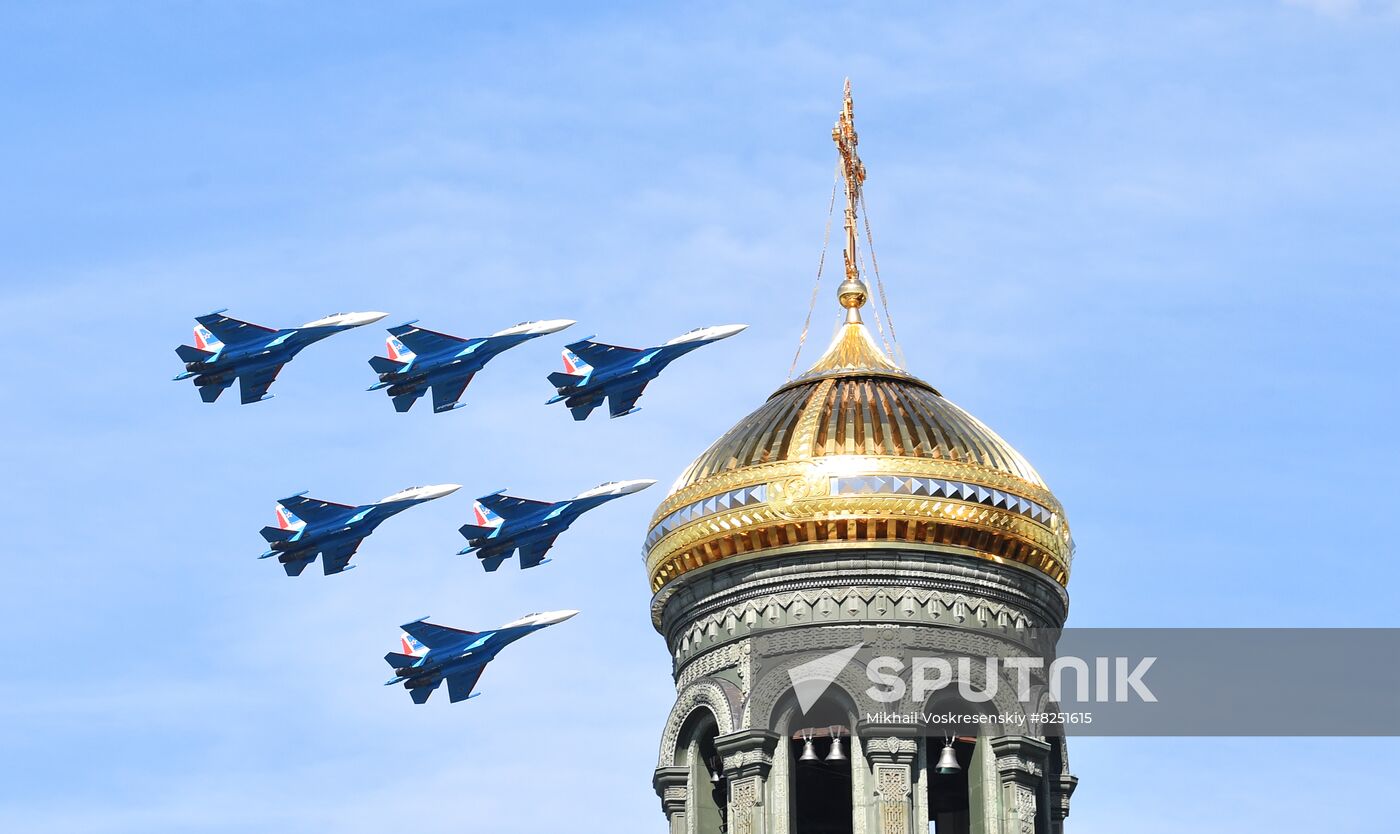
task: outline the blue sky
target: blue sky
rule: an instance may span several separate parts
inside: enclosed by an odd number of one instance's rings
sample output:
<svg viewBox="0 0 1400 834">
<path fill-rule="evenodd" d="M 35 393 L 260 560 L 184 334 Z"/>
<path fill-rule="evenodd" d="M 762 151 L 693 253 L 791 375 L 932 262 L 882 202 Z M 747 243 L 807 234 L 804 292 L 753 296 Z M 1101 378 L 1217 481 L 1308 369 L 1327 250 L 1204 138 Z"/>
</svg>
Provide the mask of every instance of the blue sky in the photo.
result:
<svg viewBox="0 0 1400 834">
<path fill-rule="evenodd" d="M 611 505 L 581 522 L 545 569 L 487 574 L 455 553 L 470 494 L 502 489 L 559 498 L 614 477 L 671 480 L 692 457 L 784 380 L 811 290 L 834 161 L 828 134 L 844 76 L 853 77 L 877 251 L 910 367 L 999 431 L 1033 461 L 1066 505 L 1078 545 L 1071 625 L 1395 625 L 1400 582 L 1394 542 L 1400 239 L 1400 15 L 1392 3 L 890 4 L 861 13 L 844 4 L 573 5 L 79 3 L 0 10 L 0 294 L 12 374 L 0 393 L 7 541 L 0 621 L 12 638 L 0 675 L 0 828 L 51 832 L 386 831 L 410 808 L 446 798 L 414 831 L 602 830 L 603 808 L 631 832 L 663 825 L 649 780 L 672 691 L 665 647 L 651 628 L 639 542 L 663 487 Z M 627 420 L 577 423 L 544 402 L 561 337 L 536 341 L 497 360 L 453 415 L 397 414 L 366 386 L 382 333 L 369 327 L 314 346 L 285 371 L 269 404 L 207 406 L 172 376 L 193 315 L 217 308 L 269 325 L 295 324 L 339 310 L 373 309 L 470 335 L 533 318 L 578 318 L 572 335 L 648 344 L 702 324 L 750 322 L 748 332 L 678 363 Z M 1076 832 L 1286 830 L 1372 831 L 1395 740 L 1078 740 L 1071 755 L 1082 784 L 1070 819 Z M 304 489 L 331 500 L 368 501 L 414 483 L 465 483 L 464 491 L 387 522 L 344 577 L 288 579 L 258 555 L 274 498 Z M 475 702 L 414 709 L 401 691 L 380 686 L 398 623 L 423 615 L 474 628 L 565 606 L 585 613 L 514 647 L 485 677 Z M 821 343 L 836 319 L 827 284 L 813 330 Z"/>
</svg>

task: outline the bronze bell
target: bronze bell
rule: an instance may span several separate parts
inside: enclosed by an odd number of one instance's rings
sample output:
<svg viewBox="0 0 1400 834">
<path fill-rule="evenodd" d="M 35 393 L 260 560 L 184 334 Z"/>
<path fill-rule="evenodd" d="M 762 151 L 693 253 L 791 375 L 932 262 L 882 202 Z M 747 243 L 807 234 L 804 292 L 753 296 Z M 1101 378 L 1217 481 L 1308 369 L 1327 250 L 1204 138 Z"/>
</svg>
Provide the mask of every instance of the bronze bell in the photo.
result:
<svg viewBox="0 0 1400 834">
<path fill-rule="evenodd" d="M 950 739 L 947 743 L 940 754 L 935 770 L 939 774 L 945 775 L 958 773 L 961 769 L 957 759 L 956 753 Z"/>
<path fill-rule="evenodd" d="M 718 755 L 714 755 L 706 761 L 707 766 L 710 771 L 710 783 L 717 785 L 723 780 L 722 769 L 723 771 L 722 758 Z"/>
<path fill-rule="evenodd" d="M 802 735 L 804 742 L 804 746 L 803 751 L 799 758 L 799 761 L 806 762 L 813 762 L 820 761 L 812 742 L 813 734 L 810 730 L 803 730 Z"/>
<path fill-rule="evenodd" d="M 840 763 L 848 760 L 841 749 L 841 732 L 842 728 L 838 726 L 833 726 L 828 728 L 832 741 L 831 748 L 824 761 Z"/>
</svg>

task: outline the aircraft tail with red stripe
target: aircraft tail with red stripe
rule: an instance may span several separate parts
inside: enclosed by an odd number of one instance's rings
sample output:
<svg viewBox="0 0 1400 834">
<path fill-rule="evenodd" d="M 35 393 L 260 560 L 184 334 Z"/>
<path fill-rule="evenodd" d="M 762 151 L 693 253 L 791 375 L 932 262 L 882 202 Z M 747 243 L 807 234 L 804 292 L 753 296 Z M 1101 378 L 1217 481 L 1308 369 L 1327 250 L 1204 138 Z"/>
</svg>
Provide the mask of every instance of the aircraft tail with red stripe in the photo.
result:
<svg viewBox="0 0 1400 834">
<path fill-rule="evenodd" d="M 479 501 L 474 502 L 474 523 L 464 524 L 459 530 L 462 535 L 469 540 L 483 538 L 489 535 L 504 523 L 503 518 Z"/>
</svg>

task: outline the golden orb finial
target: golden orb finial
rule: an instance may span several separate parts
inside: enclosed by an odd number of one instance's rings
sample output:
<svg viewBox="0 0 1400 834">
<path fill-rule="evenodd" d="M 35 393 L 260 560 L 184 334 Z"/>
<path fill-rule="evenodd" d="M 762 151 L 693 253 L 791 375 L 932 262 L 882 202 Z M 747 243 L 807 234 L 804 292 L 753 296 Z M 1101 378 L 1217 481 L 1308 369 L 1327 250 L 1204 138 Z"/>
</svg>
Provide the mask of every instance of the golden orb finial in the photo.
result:
<svg viewBox="0 0 1400 834">
<path fill-rule="evenodd" d="M 847 311 L 847 323 L 861 323 L 859 310 L 867 301 L 868 292 L 864 282 L 857 277 L 848 277 L 838 286 L 838 301 Z"/>
</svg>

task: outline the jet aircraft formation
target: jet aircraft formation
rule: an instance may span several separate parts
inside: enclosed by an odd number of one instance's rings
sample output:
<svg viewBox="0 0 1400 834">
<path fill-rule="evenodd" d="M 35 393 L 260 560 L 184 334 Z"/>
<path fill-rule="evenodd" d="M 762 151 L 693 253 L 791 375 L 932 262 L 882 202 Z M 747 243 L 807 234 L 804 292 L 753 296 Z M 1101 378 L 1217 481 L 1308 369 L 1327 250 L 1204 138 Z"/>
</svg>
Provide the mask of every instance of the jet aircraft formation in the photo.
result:
<svg viewBox="0 0 1400 834">
<path fill-rule="evenodd" d="M 305 347 L 342 331 L 377 322 L 388 315 L 382 312 L 338 313 L 293 328 L 275 329 L 227 317 L 222 310 L 195 318 L 194 343 L 175 349 L 186 368 L 175 380 L 191 379 L 206 404 L 214 402 L 237 381 L 242 405 L 270 399 L 269 388 L 283 368 Z M 385 390 L 397 412 L 405 412 L 431 390 L 434 414 L 457 410 L 469 382 L 496 356 L 527 341 L 561 331 L 576 322 L 560 319 L 525 322 L 483 337 L 463 338 L 420 327 L 415 320 L 387 329 L 386 354 L 368 360 L 379 381 L 368 390 Z M 352 505 L 311 498 L 302 493 L 276 501 L 276 524 L 260 530 L 269 547 L 259 558 L 277 558 L 288 576 L 298 576 L 319 557 L 324 575 L 343 573 L 365 538 L 387 519 L 415 505 L 450 495 L 461 488 L 457 483 L 407 488 L 370 504 Z M 575 421 L 584 421 L 606 398 L 611 419 L 632 414 L 643 391 L 672 361 L 698 348 L 741 332 L 746 324 L 698 328 L 653 348 L 628 348 L 585 339 L 568 344 L 562 351 L 564 371 L 547 374 L 557 394 L 547 403 L 564 402 Z M 423 704 L 445 680 L 451 703 L 470 698 L 484 668 L 507 645 L 528 634 L 573 617 L 578 611 L 566 610 L 527 615 L 491 631 L 472 632 L 419 620 L 403 625 L 399 651 L 384 656 L 396 675 L 387 684 L 401 683 L 416 704 Z M 503 489 L 475 499 L 472 519 L 459 529 L 467 544 L 459 554 L 475 553 L 487 573 L 517 553 L 521 570 L 542 565 L 558 537 L 588 510 L 655 484 L 653 479 L 607 482 L 563 501 L 549 502 L 507 495 Z"/>
<path fill-rule="evenodd" d="M 197 317 L 193 344 L 175 348 L 186 369 L 175 380 L 191 379 L 205 402 L 212 403 L 237 380 L 243 405 L 272 398 L 267 391 L 284 366 L 304 348 L 339 332 L 377 322 L 388 315 L 381 312 L 339 313 L 293 328 L 275 329 L 228 317 L 223 310 Z M 472 378 L 500 353 L 530 340 L 560 331 L 576 323 L 570 319 L 525 322 L 484 337 L 464 338 L 422 328 L 414 320 L 388 329 L 386 356 L 374 356 L 368 361 L 380 380 L 368 390 L 386 389 L 396 411 L 407 412 L 422 394 L 432 390 L 434 414 L 455 410 Z M 626 348 L 585 339 L 568 345 L 563 351 L 564 371 L 547 375 L 558 394 L 547 403 L 564 401 L 576 420 L 584 420 L 607 397 L 611 418 L 621 417 L 639 410 L 635 404 L 648 384 L 672 361 L 702 346 L 742 332 L 748 325 L 724 325 L 696 329 L 652 348 Z"/>
</svg>

